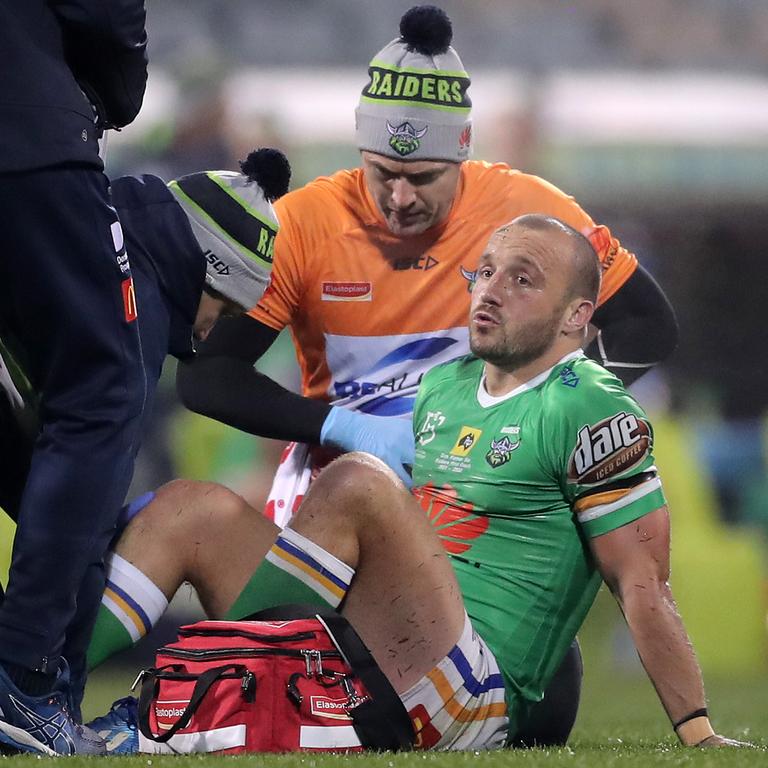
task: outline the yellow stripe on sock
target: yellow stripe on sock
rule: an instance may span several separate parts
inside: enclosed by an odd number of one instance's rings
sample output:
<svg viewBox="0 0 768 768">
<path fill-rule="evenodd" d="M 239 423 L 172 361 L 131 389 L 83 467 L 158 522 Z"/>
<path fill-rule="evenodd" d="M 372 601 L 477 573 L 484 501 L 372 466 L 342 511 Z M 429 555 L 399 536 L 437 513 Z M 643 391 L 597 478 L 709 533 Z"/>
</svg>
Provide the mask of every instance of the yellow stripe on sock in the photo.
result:
<svg viewBox="0 0 768 768">
<path fill-rule="evenodd" d="M 136 611 L 120 596 L 107 586 L 104 594 L 110 598 L 125 614 L 129 620 L 133 623 L 141 636 L 147 635 L 148 629 Z"/>
<path fill-rule="evenodd" d="M 311 578 L 322 586 L 341 601 L 346 594 L 346 590 L 340 587 L 306 563 L 290 553 L 274 544 L 271 550 L 272 554 L 284 560 L 308 575 Z"/>
</svg>

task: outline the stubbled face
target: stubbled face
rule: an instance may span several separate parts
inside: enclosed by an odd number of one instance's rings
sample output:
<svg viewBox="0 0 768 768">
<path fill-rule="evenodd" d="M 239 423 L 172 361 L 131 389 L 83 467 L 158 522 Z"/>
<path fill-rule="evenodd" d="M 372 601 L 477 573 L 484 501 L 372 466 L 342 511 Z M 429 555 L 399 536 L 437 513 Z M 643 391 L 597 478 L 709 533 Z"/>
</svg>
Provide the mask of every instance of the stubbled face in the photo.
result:
<svg viewBox="0 0 768 768">
<path fill-rule="evenodd" d="M 236 303 L 218 294 L 203 291 L 201 297 L 193 328 L 194 337 L 200 341 L 205 340 L 221 316 L 233 316 L 241 314 L 244 310 Z"/>
<path fill-rule="evenodd" d="M 537 359 L 549 350 L 561 330 L 564 312 L 568 302 L 568 278 L 571 271 L 558 254 L 558 249 L 570 247 L 558 233 L 511 226 L 495 232 L 480 259 L 472 292 L 470 312 L 470 346 L 474 355 L 504 369 L 514 370 Z"/>
<path fill-rule="evenodd" d="M 448 214 L 453 203 L 460 173 L 460 164 L 440 161 L 401 161 L 363 150 L 362 159 L 367 186 L 392 233 L 404 237 L 418 235 L 443 221 Z"/>
</svg>

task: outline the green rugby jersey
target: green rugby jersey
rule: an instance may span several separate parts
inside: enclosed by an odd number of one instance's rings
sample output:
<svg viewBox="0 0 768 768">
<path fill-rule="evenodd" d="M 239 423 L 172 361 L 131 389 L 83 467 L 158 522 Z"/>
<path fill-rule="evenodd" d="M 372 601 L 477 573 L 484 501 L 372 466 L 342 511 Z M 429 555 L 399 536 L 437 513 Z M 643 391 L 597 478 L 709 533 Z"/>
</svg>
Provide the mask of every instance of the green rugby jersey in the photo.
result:
<svg viewBox="0 0 768 768">
<path fill-rule="evenodd" d="M 665 501 L 653 462 L 651 429 L 645 414 L 616 377 L 578 351 L 562 359 L 554 367 L 503 397 L 491 397 L 484 388 L 484 362 L 470 356 L 431 369 L 421 383 L 414 411 L 416 442 L 414 490 L 451 557 L 472 623 L 496 655 L 506 686 L 512 735 L 526 702 L 539 701 L 593 601 L 601 580 L 588 550 L 587 539 L 606 533 L 662 506 Z"/>
</svg>

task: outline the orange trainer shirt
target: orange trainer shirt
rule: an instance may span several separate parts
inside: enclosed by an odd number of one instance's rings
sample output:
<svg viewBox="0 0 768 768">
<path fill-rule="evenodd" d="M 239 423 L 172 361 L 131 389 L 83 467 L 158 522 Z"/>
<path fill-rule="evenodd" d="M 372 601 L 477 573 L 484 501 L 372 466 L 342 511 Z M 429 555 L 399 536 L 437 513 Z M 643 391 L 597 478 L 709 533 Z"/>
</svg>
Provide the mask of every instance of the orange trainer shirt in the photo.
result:
<svg viewBox="0 0 768 768">
<path fill-rule="evenodd" d="M 276 241 L 271 287 L 249 315 L 277 330 L 290 325 L 302 375 L 303 394 L 379 415 L 409 414 L 422 374 L 435 365 L 468 353 L 469 281 L 492 231 L 522 214 L 541 213 L 557 217 L 581 232 L 596 225 L 573 199 L 546 181 L 499 164 L 471 161 L 463 162 L 456 199 L 445 222 L 420 236 L 400 239 L 390 233 L 366 186 L 362 169 L 339 172 L 330 177 L 322 177 L 280 199 L 275 205 L 281 226 Z M 611 297 L 637 268 L 636 257 L 621 247 L 605 226 L 598 226 L 590 237 L 604 268 L 599 303 Z"/>
</svg>

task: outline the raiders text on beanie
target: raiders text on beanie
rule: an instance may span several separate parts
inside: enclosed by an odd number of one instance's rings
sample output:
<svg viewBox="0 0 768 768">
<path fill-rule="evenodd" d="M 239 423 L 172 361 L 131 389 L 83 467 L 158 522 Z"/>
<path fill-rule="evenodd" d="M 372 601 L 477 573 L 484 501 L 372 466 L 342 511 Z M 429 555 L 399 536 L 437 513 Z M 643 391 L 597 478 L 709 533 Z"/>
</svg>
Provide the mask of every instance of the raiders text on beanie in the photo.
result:
<svg viewBox="0 0 768 768">
<path fill-rule="evenodd" d="M 467 92 L 470 80 L 457 53 L 450 45 L 452 38 L 452 25 L 445 12 L 434 6 L 416 6 L 405 13 L 400 22 L 400 37 L 392 41 L 374 57 L 369 66 L 369 81 L 363 90 L 356 113 L 356 132 L 358 148 L 398 159 L 417 160 L 440 160 L 460 162 L 469 157 L 471 141 L 470 99 Z"/>
</svg>

